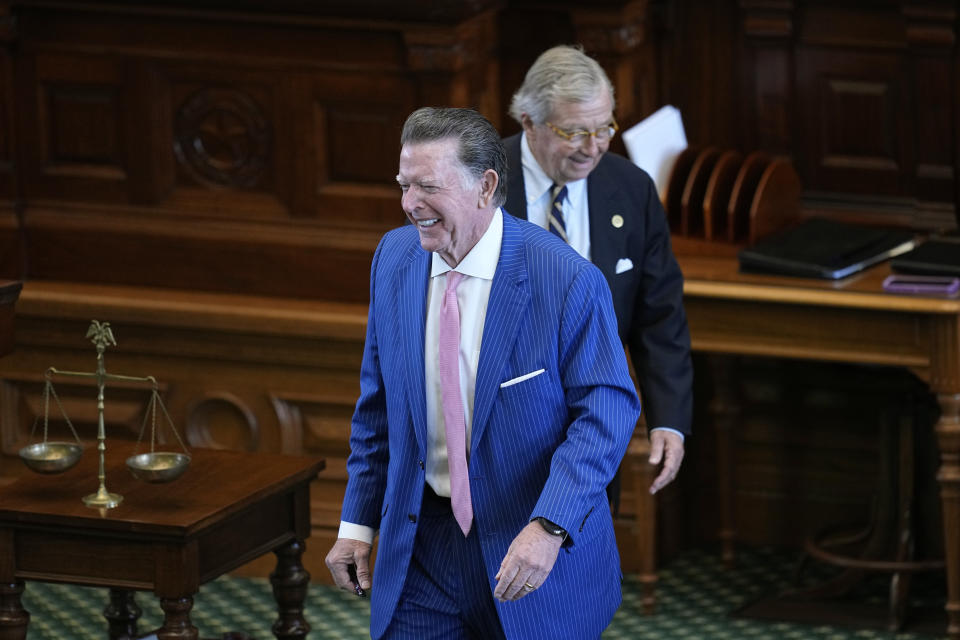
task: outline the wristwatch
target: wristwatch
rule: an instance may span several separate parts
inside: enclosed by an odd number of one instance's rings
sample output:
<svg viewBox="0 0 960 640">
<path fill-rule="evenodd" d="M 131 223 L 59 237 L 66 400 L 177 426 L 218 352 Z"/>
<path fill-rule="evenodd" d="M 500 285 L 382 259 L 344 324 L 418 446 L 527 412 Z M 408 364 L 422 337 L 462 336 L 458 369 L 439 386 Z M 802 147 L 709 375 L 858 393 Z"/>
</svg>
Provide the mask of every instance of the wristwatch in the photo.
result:
<svg viewBox="0 0 960 640">
<path fill-rule="evenodd" d="M 565 539 L 567 536 L 567 531 L 563 528 L 549 520 L 539 516 L 532 519 L 541 525 L 546 532 L 552 535 L 561 537 Z"/>
</svg>

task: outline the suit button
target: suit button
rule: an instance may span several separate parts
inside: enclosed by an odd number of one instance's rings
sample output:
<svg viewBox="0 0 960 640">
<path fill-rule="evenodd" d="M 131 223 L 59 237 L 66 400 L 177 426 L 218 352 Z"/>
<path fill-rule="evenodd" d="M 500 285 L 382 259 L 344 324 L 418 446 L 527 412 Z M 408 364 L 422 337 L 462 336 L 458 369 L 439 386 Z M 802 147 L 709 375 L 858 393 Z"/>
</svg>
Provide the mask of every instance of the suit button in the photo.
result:
<svg viewBox="0 0 960 640">
<path fill-rule="evenodd" d="M 411 522 L 416 524 L 417 518 L 416 514 L 411 514 L 413 513 L 409 514 L 408 513 L 408 517 L 410 521 Z"/>
<path fill-rule="evenodd" d="M 419 462 L 418 463 L 421 469 L 425 469 L 425 464 L 423 460 L 419 460 Z"/>
</svg>

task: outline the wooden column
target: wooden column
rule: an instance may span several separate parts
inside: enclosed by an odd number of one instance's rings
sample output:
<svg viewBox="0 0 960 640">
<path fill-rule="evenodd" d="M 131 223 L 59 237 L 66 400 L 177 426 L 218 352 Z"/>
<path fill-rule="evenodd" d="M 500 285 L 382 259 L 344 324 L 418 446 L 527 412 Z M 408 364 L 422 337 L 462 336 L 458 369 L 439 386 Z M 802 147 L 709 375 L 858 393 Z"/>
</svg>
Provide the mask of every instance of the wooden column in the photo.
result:
<svg viewBox="0 0 960 640">
<path fill-rule="evenodd" d="M 562 0 L 545 5 L 537 0 L 516 0 L 509 3 L 500 14 L 499 26 L 501 35 L 500 60 L 501 111 L 504 115 L 503 134 L 519 132 L 519 125 L 506 115 L 512 95 L 520 86 L 529 67 L 542 52 L 551 47 L 563 44 L 579 44 L 602 65 L 614 86 L 617 101 L 616 114 L 621 125 L 625 128 L 634 124 L 661 105 L 657 76 L 657 52 L 651 36 L 650 4 L 648 0 L 615 0 L 587 5 L 581 2 Z M 615 151 L 619 143 L 615 140 Z"/>
<path fill-rule="evenodd" d="M 614 84 L 617 99 L 616 114 L 623 123 L 634 123 L 660 107 L 656 69 L 656 53 L 650 37 L 649 9 L 647 0 L 638 0 L 603 8 L 595 7 L 585 8 L 581 3 L 570 10 L 570 15 L 576 42 L 583 45 L 586 51 L 597 58 Z"/>
<path fill-rule="evenodd" d="M 748 138 L 743 141 L 748 149 L 756 148 L 786 154 L 791 148 L 794 113 L 793 79 L 794 75 L 793 44 L 795 3 L 791 0 L 741 0 L 742 57 L 741 76 L 741 102 L 744 123 L 751 123 L 743 129 Z"/>
<path fill-rule="evenodd" d="M 439 106 L 472 107 L 484 114 L 495 126 L 499 126 L 498 61 L 495 56 L 498 39 L 495 11 L 487 11 L 453 26 L 421 25 L 403 30 L 403 37 L 406 50 L 406 64 L 413 76 L 417 95 L 416 106 Z"/>
<path fill-rule="evenodd" d="M 712 375 L 713 387 L 713 395 L 708 406 L 711 426 L 715 429 L 717 448 L 716 458 L 718 495 L 720 506 L 720 525 L 719 534 L 723 564 L 728 567 L 733 567 L 735 563 L 736 523 L 735 477 L 736 463 L 735 430 L 740 422 L 741 412 L 737 390 L 737 369 L 735 360 L 732 356 L 718 355 L 710 355 L 708 359 Z"/>
<path fill-rule="evenodd" d="M 935 319 L 932 334 L 934 359 L 932 363 L 930 385 L 932 390 L 936 392 L 941 414 L 936 425 L 936 433 L 940 451 L 941 465 L 937 476 L 940 486 L 944 534 L 948 584 L 946 609 L 948 618 L 947 634 L 953 640 L 960 640 L 960 547 L 949 542 L 960 539 L 960 359 L 957 355 L 960 351 L 960 320 L 956 315 Z"/>
<path fill-rule="evenodd" d="M 913 190 L 918 200 L 933 202 L 954 202 L 955 210 L 960 204 L 954 191 L 960 166 L 960 157 L 955 154 L 955 141 L 943 133 L 953 130 L 960 137 L 960 132 L 956 126 L 957 90 L 956 82 L 951 83 L 948 79 L 956 78 L 957 24 L 957 3 L 946 0 L 927 0 L 922 2 L 905 1 L 900 4 L 906 28 L 906 75 L 913 83 L 905 89 L 913 96 L 912 128 L 916 133 L 904 141 L 912 144 L 912 168 L 915 182 Z M 943 223 L 935 219 L 929 222 L 928 226 L 938 227 Z"/>
</svg>

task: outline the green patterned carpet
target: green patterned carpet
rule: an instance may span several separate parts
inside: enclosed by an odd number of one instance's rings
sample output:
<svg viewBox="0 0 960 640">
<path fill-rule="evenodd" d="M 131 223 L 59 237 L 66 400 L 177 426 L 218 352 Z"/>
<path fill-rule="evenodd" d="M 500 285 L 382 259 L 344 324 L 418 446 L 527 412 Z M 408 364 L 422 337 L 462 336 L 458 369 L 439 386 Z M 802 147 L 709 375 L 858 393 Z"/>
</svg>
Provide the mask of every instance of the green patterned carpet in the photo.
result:
<svg viewBox="0 0 960 640">
<path fill-rule="evenodd" d="M 686 552 L 662 569 L 658 586 L 659 604 L 656 616 L 640 616 L 639 586 L 635 578 L 627 576 L 624 585 L 624 603 L 604 636 L 605 640 L 723 639 L 750 640 L 867 640 L 871 639 L 930 640 L 938 636 L 915 633 L 894 634 L 863 629 L 752 620 L 731 616 L 734 611 L 755 600 L 789 587 L 797 555 L 764 549 L 742 549 L 738 558 L 738 569 L 724 570 L 716 553 L 707 550 Z M 204 638 L 215 638 L 228 631 L 244 631 L 257 640 L 273 639 L 270 627 L 276 616 L 270 585 L 266 579 L 222 578 L 204 586 L 196 598 L 191 617 Z M 31 615 L 29 640 L 101 640 L 106 637 L 106 625 L 101 613 L 108 600 L 106 590 L 29 582 L 22 601 Z M 315 585 L 310 588 L 306 616 L 313 629 L 308 638 L 348 640 L 367 638 L 368 602 L 329 587 Z M 138 594 L 137 601 L 143 612 L 139 628 L 144 631 L 159 627 L 163 614 L 150 594 Z M 942 593 L 931 596 L 942 606 Z"/>
</svg>

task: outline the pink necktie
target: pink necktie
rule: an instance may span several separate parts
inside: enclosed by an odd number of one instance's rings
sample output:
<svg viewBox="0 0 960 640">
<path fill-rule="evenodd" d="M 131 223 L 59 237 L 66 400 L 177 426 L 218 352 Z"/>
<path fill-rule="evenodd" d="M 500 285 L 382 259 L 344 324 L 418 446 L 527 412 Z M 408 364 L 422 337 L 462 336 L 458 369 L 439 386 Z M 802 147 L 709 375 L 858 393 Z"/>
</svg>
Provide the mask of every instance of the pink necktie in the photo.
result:
<svg viewBox="0 0 960 640">
<path fill-rule="evenodd" d="M 459 365 L 460 320 L 456 289 L 464 274 L 449 270 L 446 277 L 447 284 L 440 310 L 439 339 L 439 372 L 441 383 L 442 403 L 450 478 L 452 511 L 465 536 L 469 534 L 473 517 L 465 444 L 465 416 L 461 396 Z"/>
</svg>

